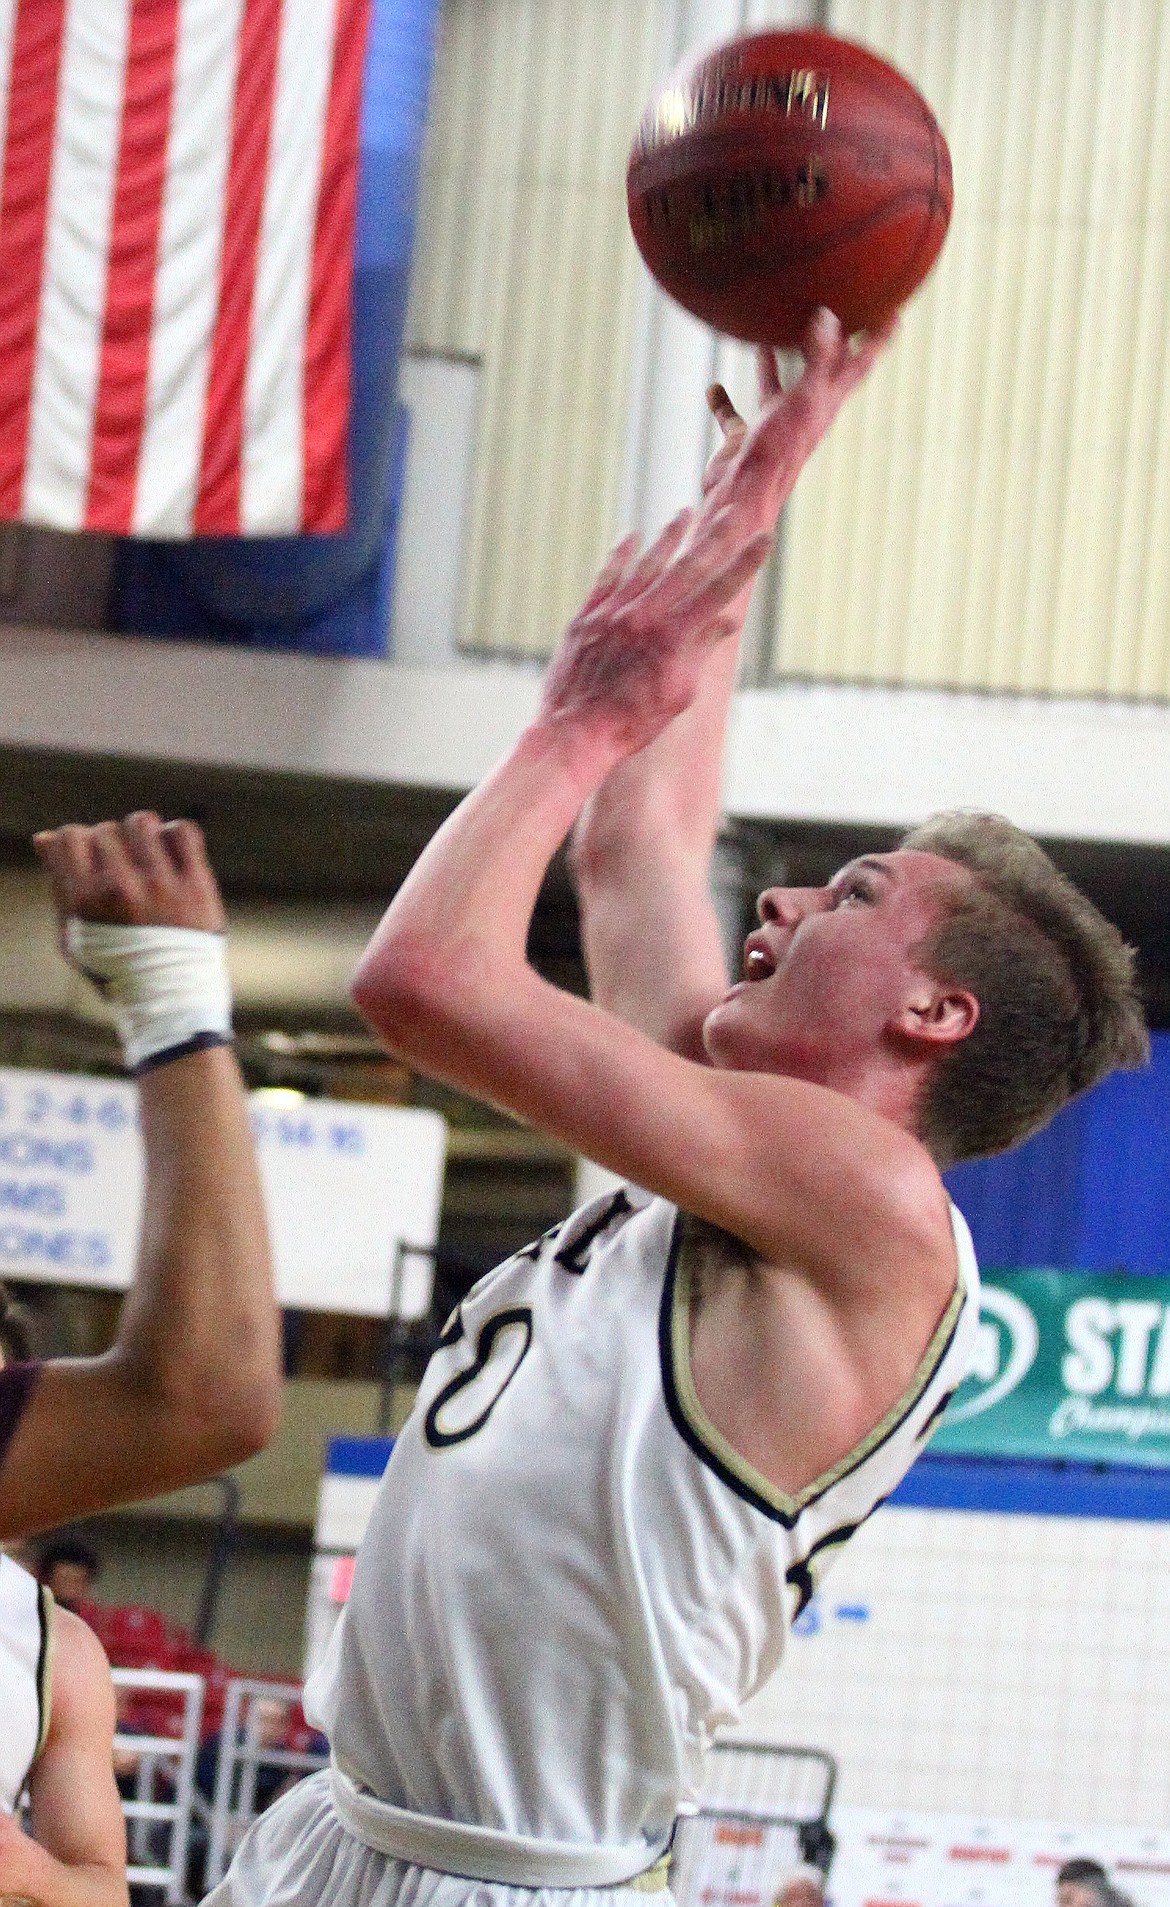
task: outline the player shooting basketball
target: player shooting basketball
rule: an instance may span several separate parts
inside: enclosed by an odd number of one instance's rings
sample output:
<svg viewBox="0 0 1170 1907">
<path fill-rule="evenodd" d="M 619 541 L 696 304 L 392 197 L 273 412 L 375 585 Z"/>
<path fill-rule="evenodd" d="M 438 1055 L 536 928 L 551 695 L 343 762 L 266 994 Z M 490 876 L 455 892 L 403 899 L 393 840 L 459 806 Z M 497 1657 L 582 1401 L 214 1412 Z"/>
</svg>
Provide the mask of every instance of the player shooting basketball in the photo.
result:
<svg viewBox="0 0 1170 1907">
<path fill-rule="evenodd" d="M 223 1901 L 456 1902 L 500 1887 L 602 1889 L 657 1886 L 678 1805 L 697 1791 L 703 1747 L 778 1662 L 788 1623 L 835 1551 L 907 1469 L 964 1370 L 977 1310 L 974 1252 L 938 1175 L 941 1163 L 1022 1137 L 1074 1091 L 1145 1050 L 1128 954 L 1113 928 L 1006 822 L 944 821 L 844 869 L 823 889 L 766 891 L 739 982 L 728 989 L 705 876 L 717 820 L 721 747 L 746 592 L 798 470 L 882 345 L 877 337 L 854 352 L 826 312 L 807 335 L 805 373 L 786 394 L 764 355 L 760 420 L 747 432 L 721 392 L 713 400 L 727 439 L 709 471 L 702 506 L 677 518 L 645 555 L 619 545 L 549 668 L 540 712 L 506 761 L 455 811 L 397 895 L 362 962 L 354 997 L 389 1048 L 419 1067 L 504 1106 L 631 1181 L 626 1190 L 595 1201 L 479 1284 L 448 1323 L 386 1472 L 343 1618 L 305 1708 L 331 1739 L 334 1763 L 255 1824 L 223 1886 Z M 551 987 L 526 964 L 526 932 L 546 865 L 573 824 L 592 1002 Z"/>
</svg>

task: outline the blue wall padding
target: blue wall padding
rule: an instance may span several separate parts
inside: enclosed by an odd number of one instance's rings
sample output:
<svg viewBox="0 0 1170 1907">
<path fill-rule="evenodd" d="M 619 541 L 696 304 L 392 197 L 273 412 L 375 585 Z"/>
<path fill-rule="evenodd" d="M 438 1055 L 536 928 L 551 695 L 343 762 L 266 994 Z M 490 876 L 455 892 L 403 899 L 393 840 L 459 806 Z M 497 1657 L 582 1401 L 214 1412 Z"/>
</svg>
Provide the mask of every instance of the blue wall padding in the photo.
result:
<svg viewBox="0 0 1170 1907">
<path fill-rule="evenodd" d="M 1170 1273 L 1170 1033 L 1153 1035 L 1151 1066 L 1136 1073 L 1116 1073 L 1063 1110 L 1046 1130 L 1009 1153 L 956 1167 L 946 1175 L 948 1188 L 970 1224 L 981 1264 L 988 1268 L 1062 1267 L 1093 1270 L 1120 1269 L 1135 1273 Z"/>
<path fill-rule="evenodd" d="M 327 1474 L 375 1478 L 381 1478 L 391 1454 L 395 1439 L 386 1435 L 334 1436 L 327 1441 L 325 1466 Z"/>
<path fill-rule="evenodd" d="M 391 575 L 404 454 L 404 420 L 396 401 L 398 361 L 404 328 L 426 107 L 432 71 L 438 0 L 373 0 L 363 86 L 353 288 L 353 386 L 348 445 L 349 525 L 340 535 L 273 538 L 198 538 L 179 544 L 125 539 L 120 553 L 114 589 L 113 622 L 121 631 L 292 648 L 323 653 L 371 654 L 384 651 L 388 629 L 387 564 Z"/>
<path fill-rule="evenodd" d="M 1170 1475 L 1141 1467 L 979 1458 L 936 1454 L 929 1449 L 920 1456 L 888 1500 L 896 1506 L 925 1509 L 1155 1521 L 1170 1521 Z"/>
</svg>

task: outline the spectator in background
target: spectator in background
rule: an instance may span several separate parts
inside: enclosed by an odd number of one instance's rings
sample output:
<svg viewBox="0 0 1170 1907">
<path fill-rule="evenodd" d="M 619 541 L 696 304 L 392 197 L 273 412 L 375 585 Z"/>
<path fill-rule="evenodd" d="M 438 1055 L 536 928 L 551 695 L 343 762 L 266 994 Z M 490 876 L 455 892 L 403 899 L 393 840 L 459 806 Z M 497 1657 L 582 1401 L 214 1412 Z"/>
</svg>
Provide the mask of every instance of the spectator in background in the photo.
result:
<svg viewBox="0 0 1170 1907">
<path fill-rule="evenodd" d="M 773 1907 L 825 1907 L 825 1877 L 820 1868 L 805 1862 L 785 1878 L 774 1900 Z"/>
<path fill-rule="evenodd" d="M 1110 1883 L 1106 1870 L 1099 1862 L 1089 1858 L 1077 1857 L 1065 1862 L 1058 1870 L 1056 1884 L 1056 1907 L 1133 1907 L 1129 1898 Z"/>
<path fill-rule="evenodd" d="M 255 1812 L 260 1813 L 300 1778 L 300 1773 L 264 1759 L 265 1753 L 280 1753 L 288 1749 L 289 1709 L 285 1698 L 261 1698 L 253 1700 L 248 1724 L 241 1734 L 241 1741 L 253 1744 L 257 1754 L 257 1771 L 255 1791 Z M 222 1735 L 217 1732 L 203 1741 L 196 1764 L 196 1785 L 209 1804 L 214 1798 L 214 1785 Z"/>
<path fill-rule="evenodd" d="M 74 1611 L 91 1599 L 91 1589 L 100 1572 L 100 1559 L 95 1551 L 79 1539 L 63 1536 L 44 1546 L 39 1553 L 35 1572 L 39 1582 L 49 1589 L 58 1606 Z"/>
<path fill-rule="evenodd" d="M 315 1732 L 306 1739 L 293 1739 L 290 1728 L 292 1718 L 286 1697 L 255 1697 L 238 1738 L 239 1747 L 249 1743 L 257 1750 L 253 1813 L 259 1815 L 304 1777 L 308 1770 L 265 1759 L 266 1754 L 286 1754 L 289 1750 L 323 1756 L 329 1749 L 324 1737 Z M 195 1784 L 207 1807 L 202 1824 L 196 1822 L 191 1842 L 191 1856 L 187 1876 L 188 1894 L 198 1900 L 204 1892 L 207 1851 L 206 1824 L 214 1798 L 223 1731 L 217 1731 L 204 1739 L 196 1761 Z"/>
</svg>

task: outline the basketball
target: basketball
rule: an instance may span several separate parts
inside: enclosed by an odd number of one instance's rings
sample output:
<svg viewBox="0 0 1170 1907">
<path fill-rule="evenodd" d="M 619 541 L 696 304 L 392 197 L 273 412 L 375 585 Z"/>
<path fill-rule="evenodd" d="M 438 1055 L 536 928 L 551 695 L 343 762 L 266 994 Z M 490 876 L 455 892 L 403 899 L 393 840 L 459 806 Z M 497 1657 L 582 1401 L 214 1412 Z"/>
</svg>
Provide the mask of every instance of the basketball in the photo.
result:
<svg viewBox="0 0 1170 1907">
<path fill-rule="evenodd" d="M 875 329 L 912 293 L 935 262 L 947 230 L 953 198 L 949 150 L 931 109 L 912 83 L 883 59 L 854 43 L 820 31 L 770 31 L 735 38 L 673 77 L 646 111 L 631 151 L 627 175 L 629 219 L 636 242 L 652 275 L 677 302 L 719 331 L 745 341 L 789 348 L 798 343 L 815 308 L 825 304 L 850 332 Z"/>
</svg>

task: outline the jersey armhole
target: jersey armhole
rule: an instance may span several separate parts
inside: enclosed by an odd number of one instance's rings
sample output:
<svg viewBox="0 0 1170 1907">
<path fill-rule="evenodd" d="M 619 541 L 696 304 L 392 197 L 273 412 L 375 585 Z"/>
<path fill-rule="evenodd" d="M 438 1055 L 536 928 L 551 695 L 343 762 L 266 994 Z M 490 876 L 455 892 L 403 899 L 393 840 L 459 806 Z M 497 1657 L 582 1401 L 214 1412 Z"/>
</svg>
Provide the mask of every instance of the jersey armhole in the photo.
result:
<svg viewBox="0 0 1170 1907">
<path fill-rule="evenodd" d="M 907 1388 L 868 1434 L 828 1470 L 791 1497 L 779 1489 L 742 1457 L 707 1417 L 695 1390 L 690 1361 L 690 1311 L 694 1269 L 687 1248 L 687 1216 L 680 1211 L 676 1217 L 664 1281 L 659 1323 L 660 1365 L 667 1409 L 677 1430 L 701 1461 L 744 1500 L 789 1529 L 794 1526 L 801 1514 L 893 1437 L 918 1406 L 937 1375 L 953 1343 L 968 1296 L 967 1270 L 956 1234 L 958 1264 L 955 1286 Z"/>
</svg>

